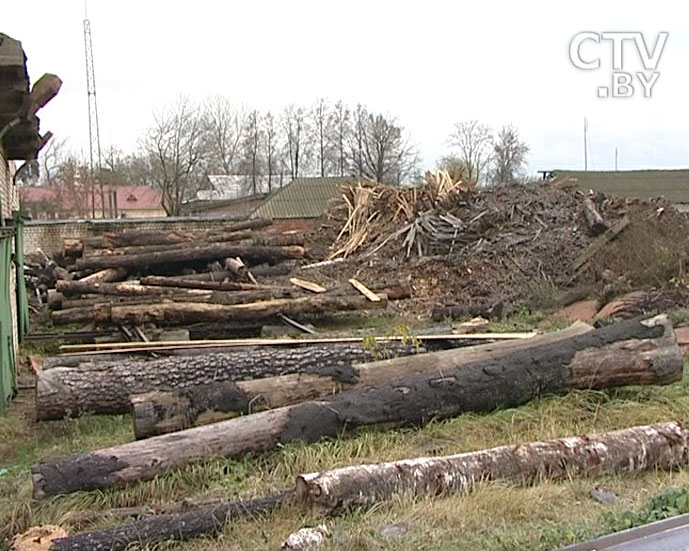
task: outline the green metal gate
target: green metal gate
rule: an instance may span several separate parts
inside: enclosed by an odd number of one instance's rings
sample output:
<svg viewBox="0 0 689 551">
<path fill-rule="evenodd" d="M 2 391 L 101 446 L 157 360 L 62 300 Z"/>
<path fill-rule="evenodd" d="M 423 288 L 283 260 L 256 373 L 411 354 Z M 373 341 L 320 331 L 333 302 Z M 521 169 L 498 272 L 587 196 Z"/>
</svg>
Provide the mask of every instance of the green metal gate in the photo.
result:
<svg viewBox="0 0 689 551">
<path fill-rule="evenodd" d="M 0 413 L 3 413 L 9 401 L 17 389 L 16 360 L 14 352 L 12 327 L 13 323 L 11 307 L 11 302 L 10 275 L 14 242 L 14 233 L 0 230 L 0 279 Z"/>
</svg>

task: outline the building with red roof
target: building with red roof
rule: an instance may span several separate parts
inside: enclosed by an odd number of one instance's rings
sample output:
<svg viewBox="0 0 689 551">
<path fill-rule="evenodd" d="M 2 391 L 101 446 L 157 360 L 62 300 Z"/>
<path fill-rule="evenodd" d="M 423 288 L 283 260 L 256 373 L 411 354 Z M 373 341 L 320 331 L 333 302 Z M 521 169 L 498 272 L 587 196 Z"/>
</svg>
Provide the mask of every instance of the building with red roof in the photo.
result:
<svg viewBox="0 0 689 551">
<path fill-rule="evenodd" d="M 21 209 L 35 219 L 91 218 L 95 210 L 95 218 L 102 218 L 105 211 L 105 218 L 140 218 L 163 217 L 167 214 L 162 206 L 162 195 L 150 186 L 125 186 L 107 185 L 103 186 L 104 201 L 101 203 L 100 188 L 95 188 L 95 209 L 93 207 L 94 198 L 89 187 L 77 185 L 69 188 L 44 186 L 27 186 L 19 188 Z"/>
</svg>

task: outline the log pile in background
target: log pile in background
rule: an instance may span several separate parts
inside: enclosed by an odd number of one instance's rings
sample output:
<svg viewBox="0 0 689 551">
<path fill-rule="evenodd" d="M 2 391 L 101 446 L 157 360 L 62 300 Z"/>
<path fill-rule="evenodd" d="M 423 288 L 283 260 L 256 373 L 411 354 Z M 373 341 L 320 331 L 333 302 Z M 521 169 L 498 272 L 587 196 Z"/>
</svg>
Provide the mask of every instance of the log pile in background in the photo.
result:
<svg viewBox="0 0 689 551">
<path fill-rule="evenodd" d="M 200 231 L 127 231 L 82 239 L 64 238 L 64 256 L 73 262 L 68 271 L 47 260 L 50 276 L 43 287 L 55 286 L 49 300 L 53 325 L 93 323 L 97 326 L 158 326 L 203 324 L 216 327 L 215 336 L 235 334 L 235 324 L 252 321 L 258 327 L 267 320 L 281 316 L 297 316 L 356 309 L 385 308 L 385 290 L 392 292 L 391 299 L 410 295 L 408 288 L 377 286 L 383 301 L 369 301 L 349 285 L 344 293 L 342 285 L 333 286 L 321 297 L 289 283 L 286 277 L 305 256 L 304 235 L 296 232 L 281 234 L 269 233 L 271 221 L 266 219 L 253 219 L 225 225 L 219 229 Z"/>
</svg>

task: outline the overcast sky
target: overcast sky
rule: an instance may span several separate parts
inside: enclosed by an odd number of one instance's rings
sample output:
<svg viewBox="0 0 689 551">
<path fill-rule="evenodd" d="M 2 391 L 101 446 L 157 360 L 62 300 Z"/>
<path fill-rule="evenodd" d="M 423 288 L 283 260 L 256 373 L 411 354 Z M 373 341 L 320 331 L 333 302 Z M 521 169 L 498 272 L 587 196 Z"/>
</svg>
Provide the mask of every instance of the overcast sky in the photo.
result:
<svg viewBox="0 0 689 551">
<path fill-rule="evenodd" d="M 427 168 L 448 151 L 447 138 L 455 122 L 475 118 L 494 127 L 513 123 L 531 148 L 528 170 L 583 167 L 583 125 L 587 117 L 590 143 L 589 169 L 613 169 L 615 146 L 619 151 L 619 169 L 689 167 L 689 69 L 689 24 L 684 3 L 664 1 L 494 2 L 424 1 L 243 1 L 239 2 L 118 0 L 89 3 L 96 71 L 102 146 L 133 150 L 154 109 L 171 102 L 182 93 L 199 99 L 216 93 L 260 109 L 277 109 L 291 102 L 309 105 L 318 97 L 366 105 L 369 109 L 397 116 L 418 147 Z M 5 2 L 0 15 L 0 31 L 22 41 L 32 81 L 49 71 L 65 80 L 60 95 L 41 111 L 42 128 L 68 138 L 72 148 L 86 151 L 88 134 L 83 34 L 84 2 L 76 0 L 33 0 L 29 2 Z M 600 57 L 600 69 L 584 71 L 573 66 L 568 54 L 573 37 L 582 32 L 641 32 L 650 51 L 661 31 L 669 34 L 656 69 L 659 76 L 648 99 L 634 76 L 634 97 L 599 99 L 596 89 L 612 82 L 612 42 L 586 40 L 579 50 L 586 63 Z M 625 41 L 622 71 L 633 74 L 643 69 L 633 40 Z"/>
</svg>

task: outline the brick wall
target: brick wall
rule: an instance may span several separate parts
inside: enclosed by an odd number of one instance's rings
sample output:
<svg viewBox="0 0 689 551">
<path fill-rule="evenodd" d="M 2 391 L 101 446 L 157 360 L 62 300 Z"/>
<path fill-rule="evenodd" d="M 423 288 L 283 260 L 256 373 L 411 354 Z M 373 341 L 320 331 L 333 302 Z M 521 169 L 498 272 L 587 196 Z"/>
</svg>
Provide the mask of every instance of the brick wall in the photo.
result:
<svg viewBox="0 0 689 551">
<path fill-rule="evenodd" d="M 107 232 L 119 232 L 129 230 L 172 231 L 176 230 L 191 231 L 219 228 L 229 223 L 236 222 L 238 217 L 195 217 L 136 219 L 100 220 L 81 220 L 31 221 L 26 223 L 24 231 L 24 253 L 27 254 L 39 248 L 49 255 L 57 253 L 62 251 L 62 237 L 75 238 L 82 238 L 100 235 Z"/>
</svg>

